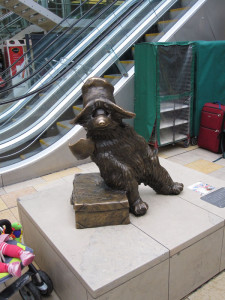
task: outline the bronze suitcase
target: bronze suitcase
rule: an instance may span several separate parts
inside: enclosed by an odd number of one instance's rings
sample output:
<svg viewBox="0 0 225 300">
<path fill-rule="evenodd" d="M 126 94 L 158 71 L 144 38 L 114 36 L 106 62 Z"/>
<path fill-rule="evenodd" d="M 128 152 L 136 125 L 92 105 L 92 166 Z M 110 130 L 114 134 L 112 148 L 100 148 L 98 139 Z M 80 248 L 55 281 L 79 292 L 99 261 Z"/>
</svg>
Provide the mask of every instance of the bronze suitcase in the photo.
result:
<svg viewBox="0 0 225 300">
<path fill-rule="evenodd" d="M 80 229 L 87 228 L 103 226 L 128 224 L 130 223 L 129 216 L 129 204 L 126 195 L 124 191 L 113 190 L 105 185 L 105 184 L 99 173 L 90 173 L 86 174 L 76 174 L 73 184 L 73 192 L 71 198 L 71 204 L 73 205 L 75 212 L 76 228 Z"/>
</svg>

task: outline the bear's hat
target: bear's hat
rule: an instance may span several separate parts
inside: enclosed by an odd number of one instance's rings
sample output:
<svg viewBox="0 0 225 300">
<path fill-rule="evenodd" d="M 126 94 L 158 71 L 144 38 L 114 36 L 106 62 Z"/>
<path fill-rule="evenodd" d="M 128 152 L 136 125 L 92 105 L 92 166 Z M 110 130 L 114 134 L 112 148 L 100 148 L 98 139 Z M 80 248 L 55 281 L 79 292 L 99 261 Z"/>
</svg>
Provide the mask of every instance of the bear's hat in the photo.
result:
<svg viewBox="0 0 225 300">
<path fill-rule="evenodd" d="M 70 122 L 73 124 L 82 124 L 82 119 L 93 113 L 96 109 L 100 108 L 105 109 L 118 114 L 122 118 L 134 118 L 135 114 L 131 112 L 125 110 L 116 104 L 113 96 L 114 88 L 108 81 L 103 78 L 92 77 L 85 82 L 82 88 L 83 104 L 83 110 Z"/>
</svg>

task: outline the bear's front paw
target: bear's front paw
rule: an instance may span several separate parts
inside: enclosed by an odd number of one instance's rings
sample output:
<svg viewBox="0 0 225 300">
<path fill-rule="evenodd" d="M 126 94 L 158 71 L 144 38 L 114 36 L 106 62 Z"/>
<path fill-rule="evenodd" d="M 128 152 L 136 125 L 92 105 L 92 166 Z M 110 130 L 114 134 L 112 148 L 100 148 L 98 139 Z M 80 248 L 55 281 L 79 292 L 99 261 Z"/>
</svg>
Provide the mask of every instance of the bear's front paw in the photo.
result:
<svg viewBox="0 0 225 300">
<path fill-rule="evenodd" d="M 134 202 L 131 206 L 130 204 L 130 212 L 137 216 L 141 216 L 145 214 L 147 212 L 148 208 L 148 207 L 147 203 L 143 202 L 141 198 L 140 198 Z"/>
<path fill-rule="evenodd" d="M 174 183 L 172 187 L 173 194 L 177 195 L 181 193 L 180 192 L 183 190 L 183 186 L 184 187 L 182 183 L 174 182 Z"/>
</svg>

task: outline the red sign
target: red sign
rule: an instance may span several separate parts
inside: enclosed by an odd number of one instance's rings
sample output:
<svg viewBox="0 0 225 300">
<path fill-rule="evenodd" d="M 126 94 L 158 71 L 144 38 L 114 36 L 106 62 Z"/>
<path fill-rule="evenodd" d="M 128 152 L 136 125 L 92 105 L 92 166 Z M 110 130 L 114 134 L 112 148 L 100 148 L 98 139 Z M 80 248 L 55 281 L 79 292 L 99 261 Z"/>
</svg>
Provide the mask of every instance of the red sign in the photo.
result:
<svg viewBox="0 0 225 300">
<path fill-rule="evenodd" d="M 15 46 L 11 47 L 12 46 L 8 47 L 9 55 L 9 62 L 11 66 L 15 61 L 16 61 L 22 56 L 24 52 L 23 51 L 23 46 Z M 16 75 L 17 71 L 17 66 L 20 66 L 24 63 L 24 57 L 22 57 L 11 69 L 12 76 Z M 22 74 L 23 79 L 24 78 L 24 74 Z M 18 68 L 20 69 L 22 67 Z"/>
</svg>

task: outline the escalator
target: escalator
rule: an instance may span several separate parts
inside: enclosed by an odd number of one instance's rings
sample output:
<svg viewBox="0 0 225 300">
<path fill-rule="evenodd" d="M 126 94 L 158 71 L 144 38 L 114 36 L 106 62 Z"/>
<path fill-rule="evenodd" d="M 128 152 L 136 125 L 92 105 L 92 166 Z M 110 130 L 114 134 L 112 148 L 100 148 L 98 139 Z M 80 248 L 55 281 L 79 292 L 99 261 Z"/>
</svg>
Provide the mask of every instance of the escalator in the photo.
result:
<svg viewBox="0 0 225 300">
<path fill-rule="evenodd" d="M 14 115 L 2 123 L 0 130 L 0 149 L 1 153 L 0 162 L 3 184 L 8 184 L 17 181 L 69 167 L 78 164 L 68 149 L 68 141 L 74 141 L 85 134 L 79 125 L 71 128 L 69 121 L 81 108 L 81 87 L 86 79 L 93 76 L 103 76 L 115 85 L 116 97 L 120 94 L 118 104 L 133 111 L 130 101 L 122 102 L 123 89 L 128 87 L 134 73 L 134 55 L 133 45 L 138 42 L 161 39 L 164 34 L 170 30 L 173 26 L 197 1 L 166 1 L 126 1 L 126 10 L 122 8 L 124 4 L 120 6 L 120 14 L 116 9 L 104 19 L 93 19 L 98 26 L 91 31 L 91 26 L 84 26 L 82 33 L 86 39 L 80 39 L 78 45 L 74 54 L 74 49 L 70 49 L 69 55 L 61 56 L 61 60 L 52 59 L 53 68 L 40 77 L 37 86 L 34 90 L 27 90 L 26 97 L 18 97 L 15 105 L 20 102 L 27 101 Z M 13 100 L 5 94 L 10 91 L 10 86 L 4 95 L 9 99 L 0 102 L 8 105 Z M 114 16 L 111 23 L 104 24 L 110 16 Z M 99 34 L 92 35 L 97 28 Z M 48 76 L 42 83 L 44 76 Z M 23 174 L 21 178 L 21 170 L 24 170 Z M 33 81 L 35 76 L 30 76 Z M 54 70 L 59 69 L 59 73 Z M 14 85 L 14 90 L 18 86 Z M 43 95 L 39 95 L 42 90 Z M 11 178 L 14 173 L 14 179 Z"/>
</svg>

